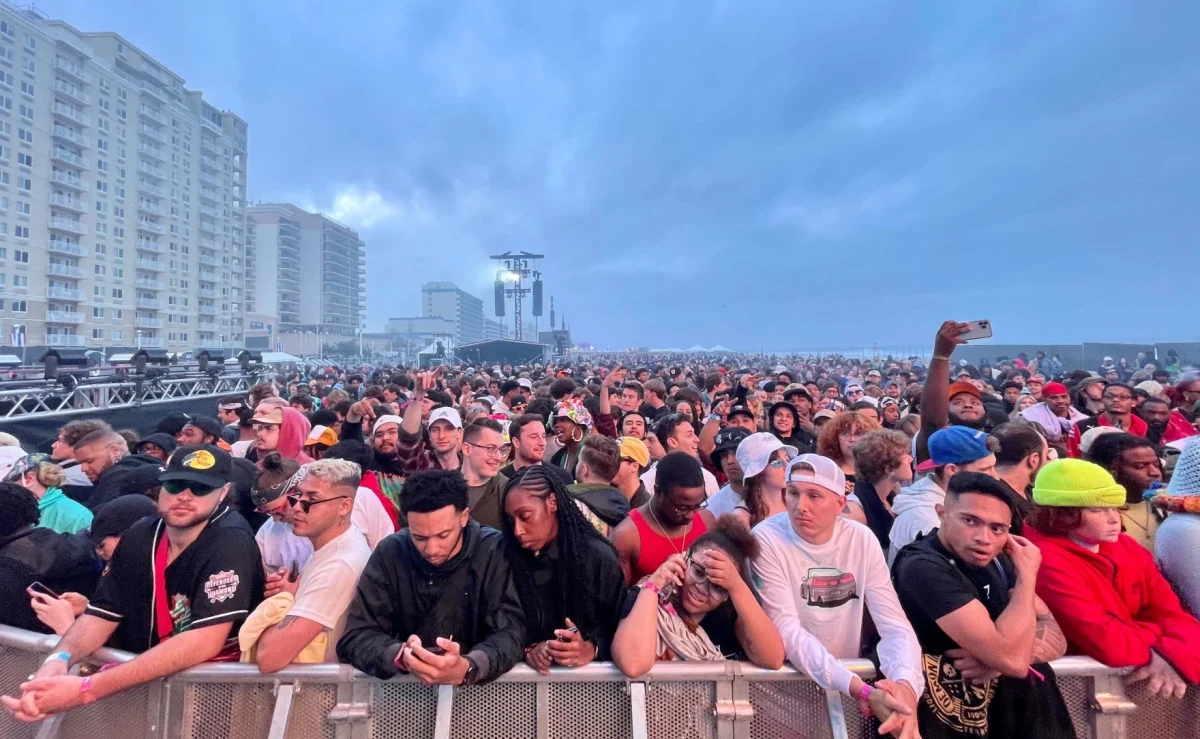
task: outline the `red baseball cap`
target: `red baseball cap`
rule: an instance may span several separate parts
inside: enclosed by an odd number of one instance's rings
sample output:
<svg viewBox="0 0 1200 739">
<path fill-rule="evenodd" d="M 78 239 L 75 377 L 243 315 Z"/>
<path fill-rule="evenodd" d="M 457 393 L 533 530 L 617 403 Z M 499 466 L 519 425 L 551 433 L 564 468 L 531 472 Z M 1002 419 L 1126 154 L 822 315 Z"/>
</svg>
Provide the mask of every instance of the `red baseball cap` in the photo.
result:
<svg viewBox="0 0 1200 739">
<path fill-rule="evenodd" d="M 981 401 L 981 394 L 979 390 L 973 383 L 965 381 L 957 381 L 950 384 L 949 389 L 948 397 L 953 398 L 956 394 L 966 393 L 970 394 Z"/>
<path fill-rule="evenodd" d="M 1065 395 L 1069 394 L 1067 387 L 1061 383 L 1057 382 L 1049 382 L 1043 386 L 1042 392 L 1042 396 Z"/>
</svg>

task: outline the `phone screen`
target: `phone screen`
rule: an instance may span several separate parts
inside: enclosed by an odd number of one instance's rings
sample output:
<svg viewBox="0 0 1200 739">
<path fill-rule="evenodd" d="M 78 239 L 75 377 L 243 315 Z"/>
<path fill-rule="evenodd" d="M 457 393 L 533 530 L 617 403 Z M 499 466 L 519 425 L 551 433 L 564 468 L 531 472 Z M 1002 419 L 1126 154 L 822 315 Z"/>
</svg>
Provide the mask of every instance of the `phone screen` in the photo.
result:
<svg viewBox="0 0 1200 739">
<path fill-rule="evenodd" d="M 49 588 L 39 581 L 34 581 L 29 587 L 29 589 L 49 596 L 53 598 L 60 598 L 59 594 Z"/>
</svg>

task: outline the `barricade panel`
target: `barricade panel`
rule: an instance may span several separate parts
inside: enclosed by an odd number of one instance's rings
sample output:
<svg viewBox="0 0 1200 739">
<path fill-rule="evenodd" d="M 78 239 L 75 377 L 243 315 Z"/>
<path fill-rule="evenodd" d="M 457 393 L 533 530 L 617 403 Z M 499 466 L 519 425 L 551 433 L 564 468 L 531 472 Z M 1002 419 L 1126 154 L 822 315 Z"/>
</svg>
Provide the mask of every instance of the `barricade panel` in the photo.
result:
<svg viewBox="0 0 1200 739">
<path fill-rule="evenodd" d="M 626 684 L 619 682 L 591 683 L 552 683 L 548 687 L 548 714 L 549 738 L 554 739 L 610 739 L 614 737 L 628 737 L 632 734 L 630 698 Z"/>
<path fill-rule="evenodd" d="M 103 727 L 102 736 L 123 739 L 155 739 L 151 733 L 151 722 L 148 715 L 150 686 L 142 685 L 66 713 L 59 730 L 58 739 L 98 739 L 97 727 Z"/>
<path fill-rule="evenodd" d="M 536 739 L 536 683 L 497 683 L 489 685 L 455 689 L 450 738 L 459 739 L 501 737 L 508 739 Z"/>
<path fill-rule="evenodd" d="M 1084 676 L 1067 676 L 1057 675 L 1056 680 L 1065 703 L 1069 711 L 1078 739 L 1094 739 L 1091 721 L 1091 714 L 1094 691 L 1094 682 L 1092 678 Z"/>
<path fill-rule="evenodd" d="M 1126 686 L 1128 696 L 1137 706 L 1137 710 L 1128 717 L 1129 735 L 1130 739 L 1169 739 L 1175 737 L 1196 737 L 1200 732 L 1200 689 L 1191 685 L 1182 701 L 1172 698 L 1150 697 L 1146 681 Z"/>
<path fill-rule="evenodd" d="M 711 682 L 663 682 L 653 681 L 647 683 L 647 725 L 651 739 L 713 739 L 715 735 L 715 718 L 713 712 L 715 697 L 715 684 Z"/>
<path fill-rule="evenodd" d="M 434 735 L 437 703 L 437 689 L 414 682 L 386 682 L 374 681 L 372 703 L 371 736 L 392 739 L 428 739 Z"/>
<path fill-rule="evenodd" d="M 6 695 L 15 695 L 19 692 L 18 686 L 37 670 L 41 663 L 45 659 L 45 655 L 8 646 L 0 646 L 0 687 Z M 26 723 L 15 720 L 6 710 L 0 710 L 0 737 L 7 739 L 34 739 L 39 725 Z"/>
</svg>

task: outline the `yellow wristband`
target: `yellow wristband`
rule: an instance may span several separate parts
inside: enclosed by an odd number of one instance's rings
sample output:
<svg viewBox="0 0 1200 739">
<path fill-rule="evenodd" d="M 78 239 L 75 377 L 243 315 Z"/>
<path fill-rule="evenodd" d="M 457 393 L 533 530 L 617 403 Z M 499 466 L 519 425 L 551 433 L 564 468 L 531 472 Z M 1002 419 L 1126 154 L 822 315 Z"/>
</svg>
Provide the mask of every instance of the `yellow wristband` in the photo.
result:
<svg viewBox="0 0 1200 739">
<path fill-rule="evenodd" d="M 931 360 L 939 360 L 949 362 L 950 358 L 949 356 L 932 355 Z"/>
</svg>

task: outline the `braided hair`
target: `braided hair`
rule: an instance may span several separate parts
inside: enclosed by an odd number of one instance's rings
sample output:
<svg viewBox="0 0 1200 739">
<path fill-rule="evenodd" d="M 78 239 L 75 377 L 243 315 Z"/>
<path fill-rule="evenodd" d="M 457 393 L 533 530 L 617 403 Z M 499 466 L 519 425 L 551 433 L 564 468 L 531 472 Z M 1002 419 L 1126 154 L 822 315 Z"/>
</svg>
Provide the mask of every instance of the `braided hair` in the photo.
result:
<svg viewBox="0 0 1200 739">
<path fill-rule="evenodd" d="M 580 608 L 582 612 L 569 615 L 585 638 L 599 626 L 612 619 L 611 607 L 607 609 L 596 598 L 596 594 L 584 578 L 580 563 L 590 557 L 588 550 L 592 540 L 598 540 L 611 548 L 612 544 L 586 519 L 560 479 L 551 473 L 542 465 L 531 465 L 521 469 L 506 484 L 500 501 L 502 510 L 510 493 L 518 488 L 545 501 L 553 495 L 557 504 L 556 516 L 558 523 L 557 541 L 560 549 L 560 566 L 557 581 L 559 602 Z M 511 517 L 504 515 L 503 524 L 515 586 L 521 597 L 526 623 L 530 625 L 548 623 L 549 617 L 542 610 L 535 594 L 537 590 L 527 559 L 528 555 L 516 538 Z"/>
</svg>

